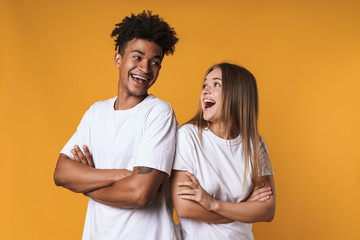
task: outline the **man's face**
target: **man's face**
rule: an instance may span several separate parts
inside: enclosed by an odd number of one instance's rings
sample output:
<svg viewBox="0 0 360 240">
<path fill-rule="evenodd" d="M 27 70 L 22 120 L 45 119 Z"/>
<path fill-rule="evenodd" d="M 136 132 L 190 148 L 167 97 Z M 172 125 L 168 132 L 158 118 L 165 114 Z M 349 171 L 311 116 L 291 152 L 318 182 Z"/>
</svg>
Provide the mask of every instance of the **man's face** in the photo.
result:
<svg viewBox="0 0 360 240">
<path fill-rule="evenodd" d="M 127 43 L 126 48 L 125 46 L 123 57 L 118 52 L 115 56 L 115 65 L 120 69 L 119 82 L 119 94 L 126 94 L 127 96 L 142 97 L 146 95 L 148 90 L 155 82 L 158 76 L 161 67 L 162 57 L 163 56 L 161 47 L 155 43 L 142 39 L 133 39 Z"/>
</svg>

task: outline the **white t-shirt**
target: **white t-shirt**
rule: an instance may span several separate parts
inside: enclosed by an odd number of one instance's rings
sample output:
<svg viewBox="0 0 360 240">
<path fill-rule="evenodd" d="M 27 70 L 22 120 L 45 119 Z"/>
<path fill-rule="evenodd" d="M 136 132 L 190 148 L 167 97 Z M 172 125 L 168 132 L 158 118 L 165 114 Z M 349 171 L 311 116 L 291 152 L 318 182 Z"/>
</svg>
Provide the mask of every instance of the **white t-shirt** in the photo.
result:
<svg viewBox="0 0 360 240">
<path fill-rule="evenodd" d="M 202 135 L 202 146 L 198 134 L 198 130 L 196 126 L 188 124 L 181 127 L 178 132 L 176 151 L 173 170 L 186 170 L 194 174 L 205 191 L 210 194 L 213 198 L 224 201 L 233 202 L 242 202 L 248 195 L 253 186 L 251 178 L 251 166 L 248 172 L 245 185 L 243 185 L 244 179 L 244 169 L 245 167 L 241 140 L 240 136 L 232 140 L 226 140 L 218 137 L 209 130 L 203 130 Z M 190 239 L 192 240 L 215 239 L 221 240 L 225 239 L 230 240 L 247 240 L 254 239 L 251 230 L 252 224 L 233 221 L 235 222 L 216 224 L 211 224 L 186 218 L 179 218 L 182 236 L 184 240 Z M 263 175 L 271 175 L 271 168 L 268 160 L 266 160 L 266 166 L 263 171 Z M 264 151 L 267 151 L 265 144 Z"/>
<path fill-rule="evenodd" d="M 171 105 L 153 96 L 149 95 L 140 103 L 128 110 L 114 110 L 114 105 L 116 98 L 98 102 L 92 105 L 83 117 L 75 133 L 60 152 L 72 157 L 71 150 L 75 145 L 87 145 L 92 155 L 96 168 L 103 169 L 126 169 L 131 170 L 136 166 L 143 166 L 153 168 L 166 173 L 170 175 L 174 156 L 176 135 L 178 126 Z M 142 240 L 147 239 L 158 240 L 181 239 L 172 218 L 172 208 L 170 200 L 169 177 L 165 177 L 163 184 L 163 189 L 158 197 L 148 206 L 144 208 L 126 209 L 116 208 L 101 204 L 89 199 L 83 235 L 83 239 L 99 239 L 103 240 L 126 239 L 137 239 Z"/>
</svg>

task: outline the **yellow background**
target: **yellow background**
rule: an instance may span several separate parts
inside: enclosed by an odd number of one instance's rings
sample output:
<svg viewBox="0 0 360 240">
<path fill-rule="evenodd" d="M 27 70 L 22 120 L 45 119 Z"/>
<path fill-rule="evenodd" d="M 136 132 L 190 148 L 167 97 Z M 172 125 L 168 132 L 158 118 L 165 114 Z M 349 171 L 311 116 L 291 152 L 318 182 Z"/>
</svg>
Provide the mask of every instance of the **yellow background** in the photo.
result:
<svg viewBox="0 0 360 240">
<path fill-rule="evenodd" d="M 81 239 L 87 199 L 83 196 L 55 186 L 52 177 L 59 151 L 74 132 L 84 112 L 96 101 L 116 96 L 118 71 L 113 64 L 114 44 L 109 36 L 115 24 L 131 12 L 137 13 L 144 9 L 152 9 L 175 28 L 180 39 L 174 56 L 166 57 L 158 81 L 151 90 L 154 95 L 171 103 L 176 113 L 179 123 L 183 123 L 194 114 L 205 70 L 214 63 L 229 61 L 247 67 L 257 77 L 260 99 L 260 130 L 268 145 L 275 175 L 277 198 L 276 216 L 273 223 L 254 223 L 255 239 L 360 239 L 360 187 L 359 111 L 360 95 L 360 1 L 307 0 L 303 1 L 231 1 L 227 0 L 183 1 L 94 1 L 38 1 L 2 0 L 0 4 L 0 130 L 1 134 L 0 143 L 0 239 Z"/>
</svg>

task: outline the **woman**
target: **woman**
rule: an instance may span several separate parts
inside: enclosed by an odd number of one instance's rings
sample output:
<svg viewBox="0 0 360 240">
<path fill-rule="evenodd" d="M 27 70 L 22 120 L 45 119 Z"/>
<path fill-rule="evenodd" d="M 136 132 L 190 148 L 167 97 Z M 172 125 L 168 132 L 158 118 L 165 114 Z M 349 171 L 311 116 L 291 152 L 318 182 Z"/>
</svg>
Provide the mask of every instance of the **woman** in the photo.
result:
<svg viewBox="0 0 360 240">
<path fill-rule="evenodd" d="M 253 222 L 272 221 L 275 210 L 275 195 L 271 169 L 266 145 L 258 133 L 257 127 L 258 109 L 258 99 L 256 81 L 253 75 L 244 68 L 229 63 L 222 63 L 213 66 L 207 72 L 201 95 L 197 113 L 189 122 L 181 127 L 178 134 L 176 153 L 172 177 L 172 196 L 176 211 L 179 218 L 183 239 L 253 239 L 251 228 Z"/>
</svg>

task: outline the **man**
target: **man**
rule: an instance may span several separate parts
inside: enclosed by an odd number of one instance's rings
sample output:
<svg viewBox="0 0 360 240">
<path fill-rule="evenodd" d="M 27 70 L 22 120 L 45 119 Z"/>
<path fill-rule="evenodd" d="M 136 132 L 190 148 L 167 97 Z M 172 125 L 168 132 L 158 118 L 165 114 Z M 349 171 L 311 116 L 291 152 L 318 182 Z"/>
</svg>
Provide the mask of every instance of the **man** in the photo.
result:
<svg viewBox="0 0 360 240">
<path fill-rule="evenodd" d="M 169 204 L 169 180 L 175 148 L 175 142 L 177 123 L 171 106 L 167 103 L 148 94 L 148 90 L 155 82 L 159 73 L 163 56 L 174 52 L 174 47 L 178 40 L 173 29 L 157 15 L 152 15 L 150 11 L 124 18 L 122 22 L 117 24 L 111 35 L 115 40 L 117 52 L 114 59 L 116 65 L 119 69 L 118 97 L 95 103 L 84 115 L 75 133 L 62 150 L 58 160 L 54 175 L 55 183 L 77 193 L 83 193 L 90 198 L 87 211 L 83 235 L 83 239 L 179 239 L 178 233 L 175 229 Z"/>
</svg>

